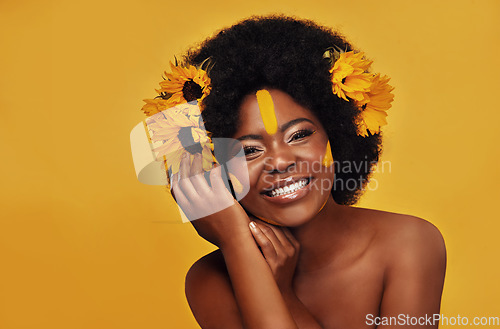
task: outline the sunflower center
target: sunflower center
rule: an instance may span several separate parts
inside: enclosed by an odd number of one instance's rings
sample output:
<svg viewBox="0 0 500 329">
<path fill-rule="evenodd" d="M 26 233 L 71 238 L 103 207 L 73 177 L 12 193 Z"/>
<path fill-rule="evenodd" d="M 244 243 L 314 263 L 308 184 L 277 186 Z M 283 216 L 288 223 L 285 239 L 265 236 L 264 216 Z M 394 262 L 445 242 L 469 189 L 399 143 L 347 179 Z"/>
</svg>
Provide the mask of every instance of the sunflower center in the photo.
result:
<svg viewBox="0 0 500 329">
<path fill-rule="evenodd" d="M 192 127 L 183 127 L 179 130 L 178 137 L 181 144 L 189 153 L 194 154 L 201 153 L 203 149 L 200 143 L 195 143 L 192 133 Z"/>
<path fill-rule="evenodd" d="M 184 84 L 182 91 L 183 93 L 183 97 L 189 102 L 201 98 L 203 94 L 201 86 L 191 80 L 187 80 Z"/>
</svg>

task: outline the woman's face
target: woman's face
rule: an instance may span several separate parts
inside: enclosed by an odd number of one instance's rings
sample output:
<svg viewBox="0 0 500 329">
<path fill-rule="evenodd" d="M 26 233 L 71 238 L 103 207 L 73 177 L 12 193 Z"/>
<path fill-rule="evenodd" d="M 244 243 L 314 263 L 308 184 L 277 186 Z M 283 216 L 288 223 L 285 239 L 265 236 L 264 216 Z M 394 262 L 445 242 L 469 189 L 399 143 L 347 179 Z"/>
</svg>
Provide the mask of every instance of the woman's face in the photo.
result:
<svg viewBox="0 0 500 329">
<path fill-rule="evenodd" d="M 321 124 L 312 112 L 295 102 L 288 94 L 276 89 L 268 89 L 274 104 L 274 115 L 271 109 L 271 116 L 275 116 L 277 123 L 277 131 L 273 134 L 267 124 L 270 114 L 268 110 L 267 115 L 261 113 L 256 95 L 251 93 L 244 99 L 240 109 L 240 125 L 234 137 L 241 142 L 245 151 L 249 175 L 250 191 L 240 202 L 245 209 L 255 216 L 265 220 L 270 220 L 285 226 L 298 226 L 312 219 L 322 208 L 329 198 L 334 179 L 333 166 L 333 161 L 323 161 L 327 152 L 328 137 Z"/>
</svg>

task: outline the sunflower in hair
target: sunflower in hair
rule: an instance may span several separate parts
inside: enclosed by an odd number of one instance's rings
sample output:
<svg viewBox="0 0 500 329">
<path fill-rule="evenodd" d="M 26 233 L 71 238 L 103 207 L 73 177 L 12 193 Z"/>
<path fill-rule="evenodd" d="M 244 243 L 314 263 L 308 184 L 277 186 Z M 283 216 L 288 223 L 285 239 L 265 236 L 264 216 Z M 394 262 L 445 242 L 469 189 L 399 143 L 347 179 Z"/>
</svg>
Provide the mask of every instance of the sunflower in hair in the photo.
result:
<svg viewBox="0 0 500 329">
<path fill-rule="evenodd" d="M 368 130 L 372 134 L 380 133 L 380 127 L 386 125 L 387 110 L 392 106 L 391 104 L 395 96 L 391 93 L 394 88 L 387 83 L 391 79 L 386 76 L 381 77 L 379 73 L 373 77 L 370 89 L 367 93 L 367 102 L 358 104 L 361 107 L 362 111 L 360 115 L 359 135 L 364 137 L 368 136 Z"/>
<path fill-rule="evenodd" d="M 210 92 L 210 79 L 205 70 L 197 68 L 191 65 L 185 66 L 175 65 L 171 62 L 170 64 L 172 73 L 165 72 L 166 79 L 160 83 L 160 89 L 156 91 L 160 93 L 161 97 L 168 100 L 168 105 L 173 106 L 195 100 L 199 100 L 200 103 Z"/>
<path fill-rule="evenodd" d="M 372 79 L 372 75 L 367 72 L 372 62 L 367 60 L 363 59 L 364 54 L 362 52 L 356 53 L 351 51 L 339 53 L 339 55 L 330 71 L 332 75 L 332 89 L 333 93 L 347 101 L 349 101 L 347 97 L 359 102 L 367 101 L 366 94 L 370 88 Z"/>
</svg>

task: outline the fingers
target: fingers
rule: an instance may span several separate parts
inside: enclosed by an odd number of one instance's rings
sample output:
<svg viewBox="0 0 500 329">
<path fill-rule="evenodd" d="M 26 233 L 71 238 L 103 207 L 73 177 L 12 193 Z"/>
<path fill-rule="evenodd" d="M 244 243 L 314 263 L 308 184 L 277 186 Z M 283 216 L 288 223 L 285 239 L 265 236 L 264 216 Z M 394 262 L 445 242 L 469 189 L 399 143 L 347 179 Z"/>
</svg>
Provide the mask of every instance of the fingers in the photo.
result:
<svg viewBox="0 0 500 329">
<path fill-rule="evenodd" d="M 221 176 L 221 166 L 211 169 L 210 176 L 212 187 L 210 187 L 204 173 L 203 164 L 203 159 L 201 154 L 195 154 L 191 162 L 189 152 L 185 152 L 181 158 L 179 166 L 179 172 L 172 176 L 172 193 L 177 202 L 189 219 L 192 220 L 207 216 L 231 206 L 235 201 L 232 195 L 226 188 Z"/>
<path fill-rule="evenodd" d="M 193 160 L 190 173 L 191 175 L 190 179 L 193 186 L 198 193 L 199 194 L 207 193 L 211 190 L 206 180 L 204 175 L 202 153 L 198 153 L 193 156 Z"/>
<path fill-rule="evenodd" d="M 216 189 L 214 190 L 219 190 L 223 188 L 224 186 L 221 175 L 222 167 L 221 165 L 214 167 L 210 173 L 210 180 L 212 188 Z"/>
<path fill-rule="evenodd" d="M 210 192 L 211 189 L 203 173 L 203 158 L 201 153 L 194 154 L 192 163 L 191 164 L 189 152 L 185 152 L 181 157 L 178 176 L 180 186 L 183 190 L 187 198 L 191 199 L 196 197 L 204 192 Z M 216 166 L 210 172 L 210 180 L 212 188 L 215 192 L 230 194 L 226 188 L 223 179 L 222 180 L 221 166 Z"/>
<path fill-rule="evenodd" d="M 270 225 L 261 224 L 257 223 L 257 225 L 260 229 L 272 243 L 277 253 L 281 252 L 284 246 L 283 241 L 278 237 L 279 233 Z M 289 243 L 290 242 L 286 241 L 288 245 Z M 287 240 L 286 237 L 285 240 Z"/>
<path fill-rule="evenodd" d="M 186 151 L 185 150 L 181 156 L 181 159 L 179 169 L 180 180 L 184 179 L 188 178 L 190 173 L 190 164 L 189 153 Z"/>
<path fill-rule="evenodd" d="M 202 162 L 202 158 L 201 153 L 197 153 L 193 156 L 193 160 L 192 163 L 190 167 L 190 176 L 194 176 L 202 173 L 203 171 Z"/>
<path fill-rule="evenodd" d="M 274 246 L 269 239 L 262 231 L 258 225 L 253 221 L 249 224 L 253 236 L 257 243 L 260 247 L 266 259 L 275 259 L 276 257 L 276 251 L 274 247 Z"/>
<path fill-rule="evenodd" d="M 174 199 L 181 208 L 187 205 L 188 201 L 186 197 L 182 191 L 179 187 L 178 176 L 180 174 L 175 174 L 172 176 L 171 185 L 171 192 Z"/>
<path fill-rule="evenodd" d="M 233 198 L 231 194 L 226 187 L 222 178 L 222 166 L 218 165 L 220 166 L 214 167 L 210 173 L 210 179 L 211 185 L 215 192 L 218 193 L 225 194 L 227 198 L 231 197 L 233 200 Z"/>
<path fill-rule="evenodd" d="M 190 163 L 190 154 L 186 152 L 182 155 L 179 170 L 179 174 L 180 180 L 179 184 L 188 199 L 191 200 L 198 197 L 199 195 L 210 191 L 210 188 L 203 175 L 202 159 L 201 154 L 194 154 L 192 163 Z"/>
<path fill-rule="evenodd" d="M 281 245 L 286 248 L 290 248 L 294 246 L 291 241 L 285 233 L 285 229 L 294 241 L 298 243 L 293 236 L 288 230 L 286 227 L 278 227 L 261 221 L 258 223 L 259 227 L 263 227 L 264 232 L 266 233 L 270 231 L 269 235 L 272 242 L 276 245 Z"/>
<path fill-rule="evenodd" d="M 189 154 L 186 152 L 184 152 L 181 157 L 178 175 L 179 179 L 178 186 L 182 191 L 188 200 L 191 200 L 197 196 L 196 190 L 189 179 L 190 168 Z"/>
<path fill-rule="evenodd" d="M 257 242 L 264 252 L 266 249 L 269 256 L 286 256 L 291 257 L 296 255 L 300 248 L 300 244 L 298 242 L 288 229 L 284 227 L 278 228 L 270 225 L 253 222 L 251 223 L 255 223 L 255 227 L 250 226 L 252 232 Z M 271 252 L 271 246 L 273 250 Z"/>
</svg>

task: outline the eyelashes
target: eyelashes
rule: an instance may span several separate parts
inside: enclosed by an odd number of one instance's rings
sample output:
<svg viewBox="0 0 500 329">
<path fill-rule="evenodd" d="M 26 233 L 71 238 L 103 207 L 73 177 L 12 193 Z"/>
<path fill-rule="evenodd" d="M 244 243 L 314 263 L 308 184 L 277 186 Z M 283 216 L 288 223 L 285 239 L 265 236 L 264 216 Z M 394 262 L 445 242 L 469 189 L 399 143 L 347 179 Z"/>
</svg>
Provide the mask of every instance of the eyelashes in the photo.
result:
<svg viewBox="0 0 500 329">
<path fill-rule="evenodd" d="M 289 142 L 292 141 L 300 140 L 313 134 L 316 131 L 309 129 L 303 129 L 293 133 L 289 140 Z"/>
<path fill-rule="evenodd" d="M 302 129 L 293 133 L 288 140 L 287 143 L 298 142 L 299 142 L 315 133 L 317 131 L 310 129 Z M 263 152 L 263 148 L 259 146 L 248 145 L 243 147 L 244 152 L 246 157 L 247 157 L 247 160 L 251 160 L 259 155 L 259 153 Z"/>
<path fill-rule="evenodd" d="M 259 151 L 260 149 L 258 147 L 252 146 L 247 146 L 243 147 L 244 152 L 246 156 L 252 155 L 253 154 Z"/>
</svg>

